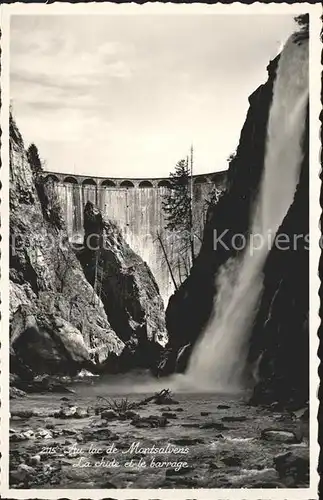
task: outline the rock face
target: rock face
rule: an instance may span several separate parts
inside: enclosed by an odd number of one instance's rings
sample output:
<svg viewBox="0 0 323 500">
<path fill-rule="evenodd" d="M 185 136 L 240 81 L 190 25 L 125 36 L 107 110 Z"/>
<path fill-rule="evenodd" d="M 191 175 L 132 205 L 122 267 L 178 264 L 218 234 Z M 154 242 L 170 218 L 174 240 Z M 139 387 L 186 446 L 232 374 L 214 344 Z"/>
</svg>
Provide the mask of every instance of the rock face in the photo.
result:
<svg viewBox="0 0 323 500">
<path fill-rule="evenodd" d="M 124 344 L 114 331 L 109 322 L 102 303 L 96 296 L 95 302 L 93 289 L 86 279 L 79 263 L 67 241 L 65 230 L 56 200 L 50 188 L 35 180 L 28 161 L 24 147 L 23 140 L 12 117 L 10 123 L 10 302 L 11 324 L 11 370 L 25 377 L 44 373 L 73 374 L 83 367 L 94 370 L 107 360 L 113 354 L 117 356 L 121 354 Z"/>
<path fill-rule="evenodd" d="M 217 204 L 209 209 L 202 247 L 188 278 L 170 299 L 166 313 L 166 323 L 170 339 L 168 348 L 159 365 L 160 374 L 167 374 L 176 371 L 185 371 L 193 346 L 210 317 L 216 292 L 215 277 L 221 265 L 238 252 L 232 246 L 232 234 L 247 234 L 250 223 L 251 208 L 257 194 L 264 165 L 267 125 L 279 55 L 268 66 L 268 80 L 249 97 L 250 107 L 242 130 L 236 155 L 230 163 L 228 173 L 227 190 Z M 256 379 L 253 399 L 254 403 L 270 403 L 275 401 L 284 404 L 304 405 L 308 397 L 308 311 L 309 307 L 308 286 L 308 251 L 304 238 L 299 240 L 296 250 L 280 251 L 275 247 L 270 251 L 264 270 L 264 285 L 257 315 L 252 329 L 249 358 L 250 378 Z M 293 203 L 276 236 L 284 233 L 291 236 L 308 234 L 308 208 L 309 204 L 308 179 L 308 138 L 309 128 L 307 123 L 303 144 L 304 158 L 301 169 L 300 180 Z M 215 247 L 214 234 L 220 235 L 226 231 L 221 243 Z M 295 43 L 307 44 L 307 39 L 299 40 L 295 39 Z"/>
<path fill-rule="evenodd" d="M 255 403 L 267 404 L 274 401 L 284 405 L 289 404 L 298 408 L 304 406 L 308 400 L 309 390 L 309 259 L 308 246 L 302 237 L 294 248 L 282 251 L 274 247 L 270 253 L 264 269 L 264 290 L 253 328 L 250 344 L 249 360 L 257 381 L 252 400 Z M 293 203 L 280 229 L 278 234 L 286 235 L 292 240 L 295 235 L 309 235 L 309 192 L 308 135 L 309 129 L 307 123 L 304 147 L 305 153 L 300 180 Z"/>
<path fill-rule="evenodd" d="M 156 282 L 148 266 L 129 246 L 124 239 L 118 227 L 110 221 L 103 218 L 101 211 L 89 201 L 86 205 L 84 211 L 84 244 L 78 255 L 88 281 L 92 284 L 102 301 L 112 327 L 125 344 L 126 347 L 120 359 L 119 369 L 128 369 L 133 366 L 148 368 L 153 368 L 156 362 L 156 357 L 167 342 L 164 307 Z"/>
</svg>

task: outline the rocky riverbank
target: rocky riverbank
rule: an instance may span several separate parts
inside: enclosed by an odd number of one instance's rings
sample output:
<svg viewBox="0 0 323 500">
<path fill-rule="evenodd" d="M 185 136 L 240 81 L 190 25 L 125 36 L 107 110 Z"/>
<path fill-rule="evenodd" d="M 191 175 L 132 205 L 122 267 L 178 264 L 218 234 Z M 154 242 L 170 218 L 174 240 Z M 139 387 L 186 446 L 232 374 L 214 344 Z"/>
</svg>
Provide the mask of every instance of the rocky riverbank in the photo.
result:
<svg viewBox="0 0 323 500">
<path fill-rule="evenodd" d="M 113 388 L 116 379 L 104 380 L 99 377 L 92 378 L 67 385 L 70 394 L 46 393 L 25 396 L 11 401 L 10 440 L 10 482 L 13 488 L 50 488 L 54 486 L 61 488 L 220 488 L 267 488 L 306 487 L 308 483 L 308 438 L 306 409 L 297 413 L 279 412 L 268 408 L 250 407 L 240 397 L 196 394 L 179 394 L 138 404 L 153 393 L 127 395 L 123 391 L 107 394 L 107 387 Z"/>
</svg>

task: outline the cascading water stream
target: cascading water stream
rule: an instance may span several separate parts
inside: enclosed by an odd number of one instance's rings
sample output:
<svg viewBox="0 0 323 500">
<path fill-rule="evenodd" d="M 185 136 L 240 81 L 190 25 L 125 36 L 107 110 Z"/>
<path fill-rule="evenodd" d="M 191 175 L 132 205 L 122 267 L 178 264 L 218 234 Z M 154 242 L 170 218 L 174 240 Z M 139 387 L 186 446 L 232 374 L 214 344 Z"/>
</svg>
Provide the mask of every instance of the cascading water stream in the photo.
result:
<svg viewBox="0 0 323 500">
<path fill-rule="evenodd" d="M 302 142 L 304 131 L 306 109 L 308 101 L 308 42 L 296 45 L 291 37 L 287 42 L 280 58 L 273 94 L 267 129 L 267 138 L 264 171 L 251 227 L 251 237 L 242 255 L 226 262 L 219 271 L 216 282 L 218 291 L 213 314 L 208 325 L 194 349 L 185 378 L 185 384 L 200 390 L 233 391 L 241 389 L 242 377 L 246 362 L 250 332 L 262 288 L 262 270 L 276 233 L 284 218 L 292 202 L 299 177 L 300 166 L 302 161 Z M 252 244 L 257 242 L 257 248 Z"/>
</svg>

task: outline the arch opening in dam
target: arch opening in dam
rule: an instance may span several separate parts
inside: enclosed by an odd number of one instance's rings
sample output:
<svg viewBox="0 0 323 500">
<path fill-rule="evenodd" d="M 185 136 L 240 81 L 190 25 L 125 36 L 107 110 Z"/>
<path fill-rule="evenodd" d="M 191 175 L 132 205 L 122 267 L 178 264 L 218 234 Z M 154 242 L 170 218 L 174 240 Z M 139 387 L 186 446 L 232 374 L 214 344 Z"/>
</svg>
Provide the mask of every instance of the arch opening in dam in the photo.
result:
<svg viewBox="0 0 323 500">
<path fill-rule="evenodd" d="M 157 185 L 159 186 L 157 187 L 164 187 L 171 188 L 171 184 L 169 180 L 161 180 L 163 181 L 159 181 Z"/>
<path fill-rule="evenodd" d="M 65 218 L 70 241 L 74 243 L 82 243 L 84 234 L 83 226 L 84 220 L 84 207 L 88 200 L 99 208 L 104 216 L 119 226 L 125 239 L 132 249 L 147 262 L 157 282 L 161 295 L 166 303 L 175 288 L 165 258 L 164 249 L 173 268 L 177 286 L 184 280 L 188 269 L 181 269 L 179 264 L 183 259 L 181 252 L 184 244 L 179 233 L 166 230 L 167 223 L 163 208 L 163 202 L 167 193 L 172 186 L 169 178 L 102 178 L 76 174 L 44 172 L 45 178 L 50 178 L 55 181 L 54 185 L 59 197 Z M 193 176 L 193 221 L 196 249 L 196 254 L 198 252 L 206 218 L 207 202 L 215 186 L 222 189 L 225 184 L 226 172 Z M 161 245 L 159 238 L 161 238 L 164 250 Z"/>
<path fill-rule="evenodd" d="M 144 180 L 146 181 L 141 181 L 139 184 L 139 188 L 152 188 L 153 186 L 153 184 L 149 181 Z"/>
<path fill-rule="evenodd" d="M 97 184 L 94 179 L 90 178 L 86 178 L 88 179 L 84 179 L 82 183 L 83 186 L 88 185 L 93 186 L 97 186 Z"/>
<path fill-rule="evenodd" d="M 120 183 L 120 187 L 127 188 L 134 188 L 135 186 L 133 182 L 131 181 L 125 180 Z"/>
<path fill-rule="evenodd" d="M 101 182 L 101 186 L 104 187 L 116 187 L 116 183 L 114 181 L 110 180 L 105 180 Z"/>
<path fill-rule="evenodd" d="M 66 183 L 74 184 L 78 184 L 78 182 L 76 178 L 71 176 L 66 176 L 68 177 L 65 177 L 63 182 Z"/>
</svg>

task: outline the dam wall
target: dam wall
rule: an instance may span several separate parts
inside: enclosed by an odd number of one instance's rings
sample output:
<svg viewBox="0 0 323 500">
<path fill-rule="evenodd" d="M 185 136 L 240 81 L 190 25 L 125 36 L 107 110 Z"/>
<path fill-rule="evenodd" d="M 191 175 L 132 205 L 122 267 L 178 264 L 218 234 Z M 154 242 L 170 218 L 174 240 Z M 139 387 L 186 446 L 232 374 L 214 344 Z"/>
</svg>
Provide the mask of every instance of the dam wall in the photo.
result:
<svg viewBox="0 0 323 500">
<path fill-rule="evenodd" d="M 44 178 L 55 183 L 55 190 L 59 197 L 66 223 L 70 241 L 74 243 L 82 243 L 84 234 L 83 225 L 83 213 L 85 204 L 89 201 L 98 206 L 104 215 L 119 226 L 129 246 L 146 261 L 155 277 L 162 297 L 166 305 L 169 297 L 175 290 L 175 283 L 179 286 L 186 276 L 191 265 L 186 236 L 164 229 L 167 224 L 162 207 L 162 203 L 171 186 L 167 179 L 116 179 L 86 178 L 82 176 L 73 176 L 46 172 Z M 215 187 L 220 190 L 224 189 L 226 176 L 224 171 L 219 173 L 193 177 L 193 201 L 194 249 L 198 253 L 203 232 L 208 200 Z M 165 252 L 170 265 L 172 274 L 165 258 Z"/>
</svg>

